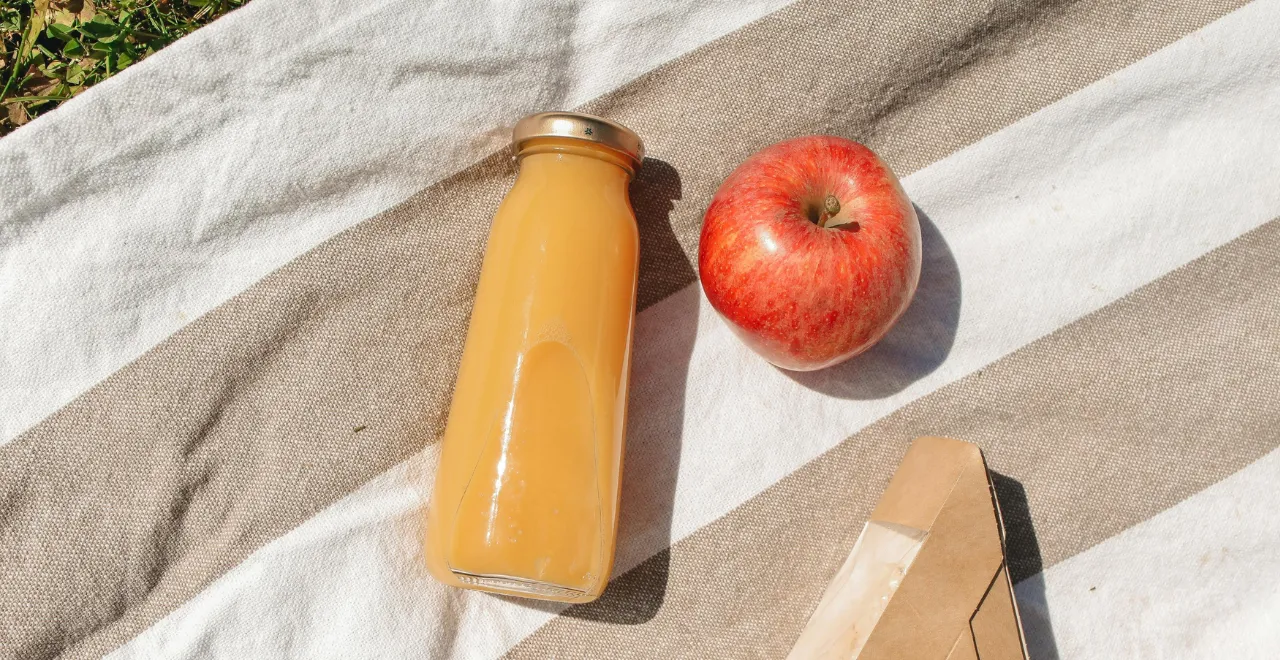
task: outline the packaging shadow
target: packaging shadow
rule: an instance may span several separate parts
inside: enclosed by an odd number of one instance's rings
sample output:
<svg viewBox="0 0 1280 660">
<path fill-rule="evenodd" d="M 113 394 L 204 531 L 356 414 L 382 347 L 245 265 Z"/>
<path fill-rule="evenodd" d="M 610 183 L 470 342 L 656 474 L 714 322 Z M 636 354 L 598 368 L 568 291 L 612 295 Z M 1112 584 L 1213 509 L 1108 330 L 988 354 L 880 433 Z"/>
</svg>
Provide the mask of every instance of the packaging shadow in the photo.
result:
<svg viewBox="0 0 1280 660">
<path fill-rule="evenodd" d="M 1006 560 L 1016 596 L 1031 660 L 1058 660 L 1059 655 L 1045 598 L 1042 557 L 1023 485 L 1013 478 L 991 471 L 991 476 L 1005 529 Z"/>
</svg>

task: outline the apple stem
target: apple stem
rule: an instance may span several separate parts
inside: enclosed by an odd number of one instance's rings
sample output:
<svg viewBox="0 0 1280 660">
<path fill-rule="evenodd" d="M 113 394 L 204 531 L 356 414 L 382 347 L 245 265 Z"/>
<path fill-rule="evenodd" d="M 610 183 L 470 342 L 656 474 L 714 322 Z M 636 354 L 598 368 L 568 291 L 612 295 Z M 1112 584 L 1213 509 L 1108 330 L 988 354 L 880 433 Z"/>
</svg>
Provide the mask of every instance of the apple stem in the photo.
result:
<svg viewBox="0 0 1280 660">
<path fill-rule="evenodd" d="M 839 201 L 833 194 L 829 194 L 825 197 L 824 204 L 825 218 L 823 218 L 822 226 L 827 226 L 827 222 L 839 212 L 841 208 Z"/>
</svg>

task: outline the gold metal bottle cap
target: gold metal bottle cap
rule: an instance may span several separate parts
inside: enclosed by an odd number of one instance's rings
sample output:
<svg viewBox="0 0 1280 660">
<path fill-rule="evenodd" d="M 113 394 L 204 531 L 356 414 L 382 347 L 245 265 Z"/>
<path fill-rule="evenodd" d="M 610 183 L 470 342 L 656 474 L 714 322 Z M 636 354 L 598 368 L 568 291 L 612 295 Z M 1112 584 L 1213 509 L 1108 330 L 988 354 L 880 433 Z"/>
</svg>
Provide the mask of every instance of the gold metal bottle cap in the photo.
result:
<svg viewBox="0 0 1280 660">
<path fill-rule="evenodd" d="M 644 152 L 642 141 L 636 133 L 619 124 L 603 118 L 585 114 L 569 112 L 545 112 L 526 117 L 519 121 L 513 130 L 513 143 L 518 150 L 522 143 L 535 138 L 546 137 L 560 137 L 577 139 L 602 144 L 633 158 L 638 165 L 643 160 Z"/>
</svg>

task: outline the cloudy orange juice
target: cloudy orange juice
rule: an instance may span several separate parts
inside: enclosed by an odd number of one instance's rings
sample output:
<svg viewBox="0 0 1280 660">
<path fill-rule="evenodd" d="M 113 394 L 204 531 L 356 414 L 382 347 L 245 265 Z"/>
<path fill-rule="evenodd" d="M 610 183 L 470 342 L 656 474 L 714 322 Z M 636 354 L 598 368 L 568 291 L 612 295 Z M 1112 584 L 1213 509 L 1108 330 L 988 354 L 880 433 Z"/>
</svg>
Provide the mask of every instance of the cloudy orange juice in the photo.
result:
<svg viewBox="0 0 1280 660">
<path fill-rule="evenodd" d="M 445 584 L 513 595 L 570 602 L 589 602 L 603 591 L 611 569 L 616 533 L 638 261 L 638 234 L 627 186 L 643 156 L 640 140 L 631 131 L 603 119 L 572 113 L 546 113 L 522 119 L 513 133 L 520 168 L 517 180 L 497 211 L 491 227 L 428 513 L 425 554 L 430 571 Z"/>
</svg>

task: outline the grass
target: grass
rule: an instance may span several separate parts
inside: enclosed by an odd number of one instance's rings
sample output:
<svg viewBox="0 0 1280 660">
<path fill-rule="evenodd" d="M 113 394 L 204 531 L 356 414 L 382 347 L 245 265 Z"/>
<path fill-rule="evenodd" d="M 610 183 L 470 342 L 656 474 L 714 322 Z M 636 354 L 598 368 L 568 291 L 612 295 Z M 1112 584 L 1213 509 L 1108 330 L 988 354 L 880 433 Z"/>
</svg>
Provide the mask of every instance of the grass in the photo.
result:
<svg viewBox="0 0 1280 660">
<path fill-rule="evenodd" d="M 246 4 L 249 0 L 99 0 L 100 5 L 91 0 L 0 0 L 0 127 L 0 135 L 4 135 L 83 91 L 235 8 Z"/>
</svg>

